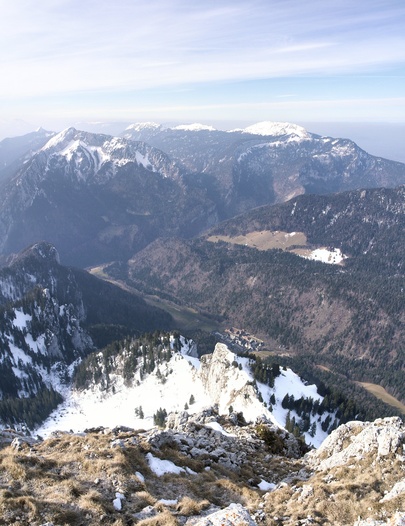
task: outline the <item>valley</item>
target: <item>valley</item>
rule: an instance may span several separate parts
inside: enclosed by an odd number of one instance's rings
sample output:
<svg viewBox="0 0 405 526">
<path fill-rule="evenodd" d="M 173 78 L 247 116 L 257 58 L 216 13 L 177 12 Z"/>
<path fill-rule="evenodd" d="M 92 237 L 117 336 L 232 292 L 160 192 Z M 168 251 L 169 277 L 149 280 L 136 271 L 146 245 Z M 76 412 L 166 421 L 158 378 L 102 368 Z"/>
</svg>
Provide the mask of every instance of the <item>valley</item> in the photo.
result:
<svg viewBox="0 0 405 526">
<path fill-rule="evenodd" d="M 282 0 L 140 1 L 19 0 L 0 4 L 0 164 L 0 526 L 405 526 L 405 0 L 318 1 Z"/>
<path fill-rule="evenodd" d="M 239 327 L 286 360 L 314 362 L 315 372 L 318 355 L 325 367 L 345 375 L 347 382 L 359 381 L 381 385 L 393 396 L 403 401 L 403 335 L 405 319 L 403 307 L 404 245 L 404 192 L 405 166 L 370 156 L 350 141 L 317 136 L 296 125 L 282 126 L 276 123 L 263 123 L 245 130 L 221 132 L 212 128 L 191 127 L 133 126 L 119 137 L 84 132 L 71 127 L 57 134 L 43 131 L 20 140 L 13 150 L 9 140 L 0 147 L 7 169 L 2 176 L 0 249 L 3 261 L 15 261 L 5 271 L 2 288 L 4 305 L 9 301 L 28 301 L 31 283 L 52 290 L 61 313 L 67 312 L 66 300 L 77 308 L 76 325 L 83 341 L 81 356 L 128 335 L 133 336 L 152 329 L 173 328 L 197 337 L 203 352 L 211 352 L 216 337 L 244 352 L 245 340 L 225 332 L 231 327 Z M 45 333 L 29 333 L 35 310 L 32 306 L 26 308 L 26 321 L 17 326 L 9 316 L 14 336 L 5 339 L 7 357 L 21 340 L 23 354 L 38 347 L 56 357 L 71 349 L 65 367 L 78 357 L 74 349 L 78 336 L 66 342 L 72 323 L 55 317 L 52 330 L 61 340 L 51 344 Z M 26 369 L 10 392 L 30 392 L 26 384 L 36 384 L 36 373 Z M 47 239 L 48 246 L 38 244 L 17 256 L 10 254 L 39 236 Z M 61 266 L 61 262 L 90 269 L 90 274 Z M 41 266 L 41 255 L 56 283 L 50 281 Z M 76 282 L 66 288 L 77 296 L 63 294 L 63 282 Z M 36 361 L 24 355 L 25 369 Z M 20 274 L 32 265 L 31 278 Z M 12 166 L 15 174 L 10 178 L 7 170 Z M 15 285 L 14 278 L 25 285 Z"/>
<path fill-rule="evenodd" d="M 149 305 L 167 312 L 169 316 L 173 319 L 173 325 L 180 330 L 185 332 L 197 330 L 201 330 L 209 333 L 220 330 L 222 327 L 221 323 L 212 318 L 207 316 L 190 307 L 186 307 L 182 305 L 161 297 L 157 295 L 145 294 L 121 280 L 112 278 L 105 270 L 110 264 L 100 266 L 88 268 L 89 273 L 113 284 L 141 298 Z"/>
<path fill-rule="evenodd" d="M 265 123 L 226 133 L 201 125 L 168 127 L 149 123 L 131 126 L 116 137 L 69 128 L 58 133 L 41 131 L 15 141 L 0 142 L 0 436 L 0 523 L 36 526 L 78 524 L 203 526 L 237 520 L 242 524 L 270 526 L 357 524 L 400 524 L 404 494 L 403 473 L 405 378 L 405 281 L 405 165 L 370 156 L 350 140 L 318 136 L 295 124 Z"/>
</svg>

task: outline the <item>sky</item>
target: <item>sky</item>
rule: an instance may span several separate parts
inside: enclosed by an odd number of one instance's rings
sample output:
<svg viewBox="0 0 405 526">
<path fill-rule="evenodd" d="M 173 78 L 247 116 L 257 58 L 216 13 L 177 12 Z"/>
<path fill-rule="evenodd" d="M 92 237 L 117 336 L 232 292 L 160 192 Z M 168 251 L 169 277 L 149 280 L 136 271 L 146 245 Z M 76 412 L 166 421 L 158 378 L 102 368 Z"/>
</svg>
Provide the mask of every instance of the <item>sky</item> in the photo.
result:
<svg viewBox="0 0 405 526">
<path fill-rule="evenodd" d="M 225 129 L 266 120 L 301 123 L 312 122 L 388 123 L 405 126 L 405 2 L 401 0 L 206 0 L 114 0 L 12 0 L 0 0 L 0 130 L 7 127 L 42 126 L 48 129 L 61 129 L 78 121 L 137 122 L 146 121 L 186 123 L 201 122 Z"/>
</svg>

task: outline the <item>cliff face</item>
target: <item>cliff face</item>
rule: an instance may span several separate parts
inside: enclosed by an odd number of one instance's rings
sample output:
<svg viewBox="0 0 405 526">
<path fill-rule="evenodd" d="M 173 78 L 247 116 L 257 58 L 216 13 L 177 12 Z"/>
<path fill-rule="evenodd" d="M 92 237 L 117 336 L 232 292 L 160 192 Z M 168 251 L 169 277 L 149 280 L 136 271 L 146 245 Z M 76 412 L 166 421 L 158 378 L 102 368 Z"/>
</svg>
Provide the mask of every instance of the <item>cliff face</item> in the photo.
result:
<svg viewBox="0 0 405 526">
<path fill-rule="evenodd" d="M 258 400 L 257 395 L 242 364 L 243 362 L 223 344 L 217 344 L 213 354 L 203 356 L 201 360 L 201 367 L 199 375 L 206 391 L 214 404 L 218 404 L 221 413 L 226 412 L 230 406 L 237 411 L 242 411 L 245 416 L 256 412 L 256 416 L 265 413 L 267 417 L 271 417 L 270 411 L 265 411 L 262 403 Z M 239 362 L 241 366 L 239 369 Z"/>
</svg>

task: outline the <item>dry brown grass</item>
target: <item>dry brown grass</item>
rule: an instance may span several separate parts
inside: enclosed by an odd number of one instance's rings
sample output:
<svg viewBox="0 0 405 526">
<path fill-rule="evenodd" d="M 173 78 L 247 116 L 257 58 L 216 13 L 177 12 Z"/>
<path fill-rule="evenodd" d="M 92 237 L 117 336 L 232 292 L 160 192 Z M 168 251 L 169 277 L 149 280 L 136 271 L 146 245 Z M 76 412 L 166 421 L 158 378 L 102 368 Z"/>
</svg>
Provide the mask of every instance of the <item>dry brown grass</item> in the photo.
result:
<svg viewBox="0 0 405 526">
<path fill-rule="evenodd" d="M 11 510 L 15 510 L 28 513 L 28 515 L 33 516 L 37 515 L 38 509 L 38 503 L 32 497 L 26 496 L 21 496 L 13 498 L 13 497 L 7 499 L 8 508 Z"/>
<path fill-rule="evenodd" d="M 88 526 L 99 523 L 100 516 L 105 524 L 126 525 L 132 514 L 157 501 L 155 496 L 144 490 L 145 486 L 135 475 L 135 471 L 141 471 L 146 475 L 150 474 L 143 451 L 136 447 L 123 449 L 110 447 L 111 437 L 79 437 L 68 435 L 61 435 L 36 446 L 31 453 L 28 447 L 17 452 L 10 447 L 0 450 L 0 524 L 4 525 L 39 526 L 49 521 L 60 526 Z M 117 490 L 124 492 L 127 498 L 122 515 L 125 519 L 120 518 L 112 503 Z"/>
<path fill-rule="evenodd" d="M 111 435 L 89 435 L 82 437 L 63 435 L 36 445 L 33 451 L 26 449 L 16 452 L 10 447 L 0 450 L 0 525 L 39 526 L 49 521 L 59 526 L 92 526 L 96 524 L 122 526 L 133 523 L 133 516 L 148 506 L 153 506 L 157 514 L 138 523 L 144 526 L 175 525 L 182 522 L 184 517 L 198 516 L 211 503 L 225 508 L 232 502 L 238 502 L 254 512 L 263 499 L 263 492 L 248 485 L 248 480 L 259 481 L 261 477 L 270 482 L 280 482 L 283 476 L 296 472 L 303 466 L 301 462 L 276 456 L 269 456 L 266 447 L 259 451 L 238 471 L 214 463 L 207 472 L 202 461 L 187 458 L 174 448 L 164 448 L 159 455 L 184 467 L 190 467 L 196 474 L 169 474 L 159 477 L 150 470 L 144 456 L 149 448 L 143 444 L 134 445 L 129 440 L 124 447 L 111 447 Z M 384 503 L 378 502 L 404 474 L 402 462 L 394 456 L 377 460 L 370 454 L 354 464 L 337 467 L 327 472 L 316 473 L 305 482 L 297 479 L 289 485 L 285 485 L 265 496 L 265 525 L 274 526 L 281 523 L 273 517 L 283 517 L 284 526 L 293 526 L 309 515 L 313 516 L 314 524 L 339 526 L 354 523 L 358 516 L 380 519 L 386 513 L 388 517 L 403 506 L 403 496 Z M 121 512 L 114 509 L 113 500 L 117 491 L 125 494 Z M 178 500 L 177 506 L 169 507 L 159 503 L 160 499 Z M 139 470 L 146 478 L 142 483 L 134 474 Z"/>
<path fill-rule="evenodd" d="M 240 235 L 233 237 L 217 235 L 208 237 L 207 241 L 213 242 L 222 241 L 229 243 L 249 246 L 260 250 L 279 249 L 286 250 L 291 247 L 296 246 L 305 246 L 307 242 L 305 234 L 301 232 L 288 233 L 281 231 L 269 231 L 263 230 L 248 233 L 244 235 Z"/>
<path fill-rule="evenodd" d="M 373 383 L 365 382 L 355 382 L 363 387 L 377 398 L 380 399 L 387 404 L 399 409 L 405 416 L 405 404 L 402 403 L 397 399 L 388 393 L 384 388 L 379 385 Z"/>
<path fill-rule="evenodd" d="M 209 507 L 211 503 L 206 499 L 201 501 L 197 501 L 185 495 L 179 502 L 176 509 L 178 513 L 184 516 L 198 515 L 201 511 Z"/>
<path fill-rule="evenodd" d="M 166 510 L 152 518 L 144 519 L 138 522 L 138 526 L 176 526 L 179 524 L 177 520 L 169 511 Z"/>
<path fill-rule="evenodd" d="M 104 514 L 107 511 L 112 511 L 110 504 L 107 510 L 104 496 L 98 491 L 91 488 L 87 493 L 81 496 L 78 500 L 78 504 L 81 509 L 86 510 L 92 513 L 96 513 L 100 515 Z"/>
<path fill-rule="evenodd" d="M 239 503 L 245 506 L 249 509 L 255 508 L 258 504 L 260 500 L 260 495 L 258 491 L 253 489 L 246 485 L 242 485 L 225 478 L 223 478 L 216 481 L 211 487 L 211 494 L 206 496 L 210 501 L 217 505 L 222 506 L 226 505 L 231 502 Z"/>
<path fill-rule="evenodd" d="M 103 516 L 103 524 L 119 524 L 117 513 L 112 504 L 116 491 L 124 492 L 127 498 L 125 505 L 127 512 L 122 512 L 123 516 L 128 515 L 124 522 L 126 525 L 131 513 L 156 502 L 156 498 L 147 491 L 140 491 L 146 488 L 135 475 L 135 471 L 140 471 L 146 475 L 151 475 L 143 451 L 138 447 L 111 447 L 111 436 L 96 435 L 77 436 L 62 434 L 35 446 L 35 451 L 23 450 L 16 452 L 11 447 L 0 450 L 0 487 L 14 487 L 19 489 L 2 490 L 0 494 L 0 510 L 7 521 L 0 524 L 12 524 L 18 519 L 22 524 L 39 525 L 49 521 L 62 526 L 66 524 L 84 526 L 98 523 L 98 517 Z"/>
<path fill-rule="evenodd" d="M 403 468 L 395 457 L 385 457 L 377 461 L 373 455 L 366 455 L 363 460 L 357 462 L 354 467 L 346 466 L 340 466 L 325 472 L 316 473 L 308 481 L 299 483 L 294 487 L 286 486 L 266 495 L 267 526 L 273 526 L 277 523 L 273 516 L 284 516 L 288 515 L 289 519 L 283 522 L 286 526 L 296 524 L 303 518 L 309 515 L 313 517 L 316 524 L 340 526 L 353 524 L 358 517 L 381 519 L 392 514 L 403 505 L 403 497 L 395 499 L 386 503 L 379 502 L 384 495 L 401 476 Z M 302 491 L 303 486 L 311 486 L 311 493 L 306 496 Z"/>
<path fill-rule="evenodd" d="M 17 456 L 13 454 L 13 453 L 10 447 L 2 451 L 1 459 L 0 470 L 14 480 L 25 480 L 27 473 L 25 467 L 17 460 L 19 460 Z"/>
<path fill-rule="evenodd" d="M 140 511 L 144 508 L 148 506 L 152 506 L 156 504 L 157 499 L 150 494 L 149 492 L 145 491 L 140 491 L 135 493 L 135 494 L 131 496 L 132 504 L 136 513 Z"/>
</svg>

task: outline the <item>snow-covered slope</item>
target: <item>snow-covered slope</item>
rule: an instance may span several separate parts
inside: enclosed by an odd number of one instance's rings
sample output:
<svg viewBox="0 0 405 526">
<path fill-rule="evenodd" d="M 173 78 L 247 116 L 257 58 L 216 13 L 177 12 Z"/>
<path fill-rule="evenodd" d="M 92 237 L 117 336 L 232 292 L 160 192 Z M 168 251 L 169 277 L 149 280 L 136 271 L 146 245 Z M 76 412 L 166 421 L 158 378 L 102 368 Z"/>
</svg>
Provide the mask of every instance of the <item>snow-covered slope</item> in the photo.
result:
<svg viewBox="0 0 405 526">
<path fill-rule="evenodd" d="M 0 424 L 11 425 L 25 424 L 31 428 L 46 417 L 50 411 L 43 411 L 46 403 L 54 408 L 60 397 L 53 392 L 60 393 L 70 381 L 74 363 L 97 348 L 95 344 L 106 328 L 106 324 L 125 327 L 119 337 L 137 330 L 154 330 L 157 322 L 161 328 L 166 315 L 162 312 L 150 309 L 143 301 L 112 285 L 98 279 L 83 271 L 62 266 L 59 262 L 59 255 L 54 246 L 48 243 L 42 242 L 33 245 L 14 257 L 9 265 L 0 269 Z M 107 296 L 109 300 L 107 306 L 102 305 Z M 109 342 L 108 329 L 105 342 Z M 46 399 L 54 397 L 52 404 Z M 153 325 L 146 328 L 150 320 Z"/>
<path fill-rule="evenodd" d="M 281 122 L 263 121 L 265 122 L 260 122 L 242 129 L 232 130 L 255 135 L 268 136 L 291 136 L 291 138 L 296 140 L 301 139 L 309 139 L 313 137 L 305 128 L 295 124 L 285 122 Z"/>
<path fill-rule="evenodd" d="M 165 129 L 163 125 L 153 122 L 138 122 L 130 125 L 126 128 L 122 134 L 123 137 L 134 141 L 143 141 L 147 142 L 157 134 Z"/>
<path fill-rule="evenodd" d="M 32 397 L 44 388 L 58 388 L 61 377 L 65 376 L 68 365 L 94 347 L 92 339 L 82 326 L 86 316 L 83 298 L 73 272 L 60 266 L 58 253 L 52 245 L 45 243 L 37 243 L 16 257 L 12 265 L 0 269 L 0 303 L 2 310 L 0 321 L 0 398 L 18 397 Z"/>
<path fill-rule="evenodd" d="M 138 122 L 140 123 L 135 123 L 128 126 L 125 131 L 128 132 L 138 131 L 153 130 L 158 130 L 163 129 L 162 125 L 154 122 Z"/>
<path fill-rule="evenodd" d="M 192 217 L 184 221 L 189 229 L 197 207 L 203 197 L 194 197 L 179 182 L 182 167 L 161 151 L 143 142 L 137 142 L 120 137 L 89 133 L 69 128 L 56 135 L 28 160 L 0 191 L 0 253 L 7 254 L 19 251 L 40 239 L 45 239 L 57 246 L 63 260 L 78 266 L 88 266 L 90 257 L 94 261 L 107 261 L 117 258 L 117 249 L 131 254 L 164 229 L 175 231 L 187 213 Z M 187 206 L 190 212 L 177 213 L 178 203 L 186 200 L 197 206 Z M 207 209 L 201 206 L 202 213 L 207 214 Z M 168 212 L 170 207 L 174 209 L 174 213 Z"/>
<path fill-rule="evenodd" d="M 296 399 L 303 397 L 321 401 L 322 397 L 317 394 L 315 386 L 308 386 L 290 369 L 282 370 L 273 387 L 255 382 L 249 364 L 250 360 L 232 353 L 224 344 L 217 344 L 212 355 L 204 355 L 200 360 L 190 354 L 190 343 L 181 337 L 181 350 L 177 353 L 172 339 L 170 359 L 158 362 L 153 372 L 145 374 L 141 366 L 137 367 L 134 375 L 131 381 L 125 380 L 122 371 L 124 366 L 120 358 L 112 358 L 110 374 L 102 376 L 98 383 L 83 390 L 75 389 L 66 389 L 64 402 L 37 431 L 39 435 L 46 436 L 56 429 L 82 431 L 86 428 L 102 426 L 113 427 L 121 425 L 136 428 L 151 428 L 154 424 L 154 414 L 163 408 L 167 413 L 186 410 L 193 414 L 212 406 L 217 406 L 220 414 L 227 415 L 231 412 L 242 413 L 246 421 L 253 422 L 263 416 L 270 422 L 280 427 L 284 427 L 288 411 L 282 407 L 282 401 L 286 394 L 293 395 Z M 316 416 L 311 419 L 317 423 L 315 436 L 305 433 L 307 442 L 318 446 L 327 435 L 320 427 L 320 417 Z M 274 407 L 270 411 L 270 398 L 273 394 L 275 399 Z M 103 363 L 104 358 L 100 352 L 99 363 Z M 291 410 L 290 415 L 299 419 L 295 412 Z M 326 418 L 328 414 L 323 414 L 322 419 Z"/>
</svg>

